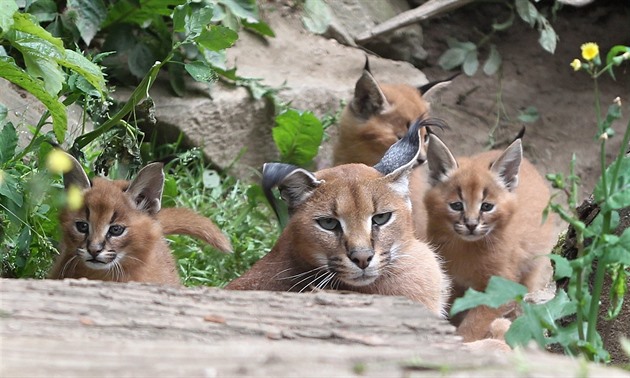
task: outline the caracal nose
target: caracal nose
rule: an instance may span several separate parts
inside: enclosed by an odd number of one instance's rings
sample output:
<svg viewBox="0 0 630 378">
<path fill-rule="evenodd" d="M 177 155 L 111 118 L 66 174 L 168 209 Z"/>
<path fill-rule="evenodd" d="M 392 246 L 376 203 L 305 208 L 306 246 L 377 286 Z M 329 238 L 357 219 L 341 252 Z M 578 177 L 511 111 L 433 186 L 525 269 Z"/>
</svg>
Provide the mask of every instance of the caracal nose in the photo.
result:
<svg viewBox="0 0 630 378">
<path fill-rule="evenodd" d="M 96 257 L 104 248 L 104 244 L 103 242 L 99 243 L 90 241 L 88 241 L 88 245 L 87 249 L 90 254 L 94 257 Z"/>
<path fill-rule="evenodd" d="M 350 251 L 348 256 L 353 263 L 361 269 L 364 269 L 368 267 L 374 255 L 374 251 L 370 249 L 361 249 L 357 250 Z"/>
</svg>

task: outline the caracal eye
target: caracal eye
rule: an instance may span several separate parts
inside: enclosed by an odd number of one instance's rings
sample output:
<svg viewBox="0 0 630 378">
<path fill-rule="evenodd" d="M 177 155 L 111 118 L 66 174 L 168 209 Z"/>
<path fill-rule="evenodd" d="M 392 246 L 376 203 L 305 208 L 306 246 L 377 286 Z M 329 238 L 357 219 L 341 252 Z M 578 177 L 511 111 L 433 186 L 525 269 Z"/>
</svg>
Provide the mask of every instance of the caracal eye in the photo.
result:
<svg viewBox="0 0 630 378">
<path fill-rule="evenodd" d="M 89 230 L 89 226 L 87 222 L 81 221 L 77 221 L 76 223 L 75 221 L 75 226 L 78 232 L 85 234 L 88 233 Z"/>
<path fill-rule="evenodd" d="M 455 211 L 462 211 L 464 207 L 463 208 L 463 203 L 460 201 L 456 201 L 458 202 L 453 202 L 449 204 L 450 208 Z"/>
<path fill-rule="evenodd" d="M 486 202 L 483 202 L 481 206 L 481 211 L 487 212 L 492 210 L 494 208 L 494 204 Z"/>
<path fill-rule="evenodd" d="M 372 224 L 380 226 L 386 224 L 391 218 L 392 212 L 387 212 L 385 213 L 377 214 L 372 217 Z"/>
<path fill-rule="evenodd" d="M 109 227 L 108 233 L 112 236 L 119 236 L 124 232 L 125 228 L 124 226 L 118 225 L 113 225 Z"/>
<path fill-rule="evenodd" d="M 331 231 L 337 229 L 340 225 L 338 220 L 334 218 L 320 218 L 316 220 L 320 227 L 324 228 L 323 229 Z"/>
</svg>

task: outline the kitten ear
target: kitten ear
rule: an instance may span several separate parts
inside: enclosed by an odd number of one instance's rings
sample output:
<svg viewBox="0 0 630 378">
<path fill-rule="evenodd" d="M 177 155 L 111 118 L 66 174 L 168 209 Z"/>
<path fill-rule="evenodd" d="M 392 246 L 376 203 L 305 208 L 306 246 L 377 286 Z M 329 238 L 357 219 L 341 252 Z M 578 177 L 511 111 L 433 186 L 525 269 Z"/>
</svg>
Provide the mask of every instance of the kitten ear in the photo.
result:
<svg viewBox="0 0 630 378">
<path fill-rule="evenodd" d="M 366 63 L 368 70 L 364 69 L 362 75 L 356 83 L 355 88 L 354 96 L 350 103 L 350 109 L 358 116 L 366 119 L 376 114 L 380 113 L 389 106 L 387 99 L 376 81 L 369 70 L 369 66 L 366 59 Z"/>
<path fill-rule="evenodd" d="M 458 167 L 458 164 L 455 158 L 448 148 L 441 140 L 441 139 L 434 134 L 430 133 L 427 150 L 427 157 L 429 172 L 429 177 L 431 185 L 434 185 L 447 179 L 449 172 Z"/>
<path fill-rule="evenodd" d="M 163 163 L 151 163 L 141 169 L 126 191 L 131 197 L 135 204 L 137 209 L 144 211 L 152 215 L 158 213 L 161 207 L 161 200 L 164 183 Z"/>
<path fill-rule="evenodd" d="M 518 185 L 518 176 L 522 159 L 522 143 L 520 139 L 516 139 L 502 154 L 490 167 L 490 170 L 498 176 L 501 184 L 502 184 L 510 191 L 514 191 Z"/>
<path fill-rule="evenodd" d="M 461 73 L 456 73 L 456 74 L 446 79 L 430 82 L 421 86 L 417 88 L 421 95 L 424 100 L 430 103 L 438 97 L 441 92 L 447 87 L 451 84 L 452 80 Z"/>
<path fill-rule="evenodd" d="M 64 152 L 71 161 L 72 163 L 72 167 L 70 171 L 63 174 L 64 187 L 67 191 L 70 186 L 75 186 L 81 189 L 89 189 L 91 185 L 90 181 L 85 171 L 79 162 L 73 156 L 69 154 Z"/>
<path fill-rule="evenodd" d="M 287 203 L 290 212 L 306 200 L 312 194 L 313 190 L 323 183 L 323 180 L 317 180 L 315 176 L 310 172 L 306 170 L 292 165 L 280 163 L 266 163 L 263 167 L 263 190 L 270 203 L 274 204 L 273 198 L 271 191 L 272 188 L 277 185 L 283 200 Z M 277 207 L 274 205 L 274 209 L 277 214 Z"/>
</svg>

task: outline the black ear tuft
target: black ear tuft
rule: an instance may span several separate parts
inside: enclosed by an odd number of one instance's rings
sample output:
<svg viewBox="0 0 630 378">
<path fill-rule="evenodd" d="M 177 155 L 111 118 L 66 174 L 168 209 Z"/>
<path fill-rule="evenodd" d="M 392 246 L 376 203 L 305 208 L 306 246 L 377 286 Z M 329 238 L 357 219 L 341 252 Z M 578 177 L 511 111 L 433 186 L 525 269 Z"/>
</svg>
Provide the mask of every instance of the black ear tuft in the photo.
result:
<svg viewBox="0 0 630 378">
<path fill-rule="evenodd" d="M 369 63 L 369 56 L 367 55 L 365 55 L 365 61 L 364 70 L 371 73 L 371 71 Z"/>
<path fill-rule="evenodd" d="M 289 164 L 279 163 L 265 163 L 263 167 L 263 177 L 262 181 L 263 191 L 279 219 L 281 219 L 276 199 L 272 191 L 273 187 L 277 186 L 280 192 L 281 197 L 287 203 L 290 213 L 311 195 L 313 190 L 323 182 L 316 179 L 314 175 L 310 172 L 301 168 Z"/>
<path fill-rule="evenodd" d="M 524 124 L 523 126 L 516 136 L 512 141 L 512 143 L 517 140 L 523 138 L 526 130 L 526 126 Z"/>
<path fill-rule="evenodd" d="M 443 85 L 447 85 L 456 77 L 462 73 L 460 72 L 459 72 L 446 79 L 433 81 L 423 85 L 417 88 L 420 93 L 420 94 L 424 96 L 428 94 L 431 89 L 441 84 Z"/>
<path fill-rule="evenodd" d="M 417 119 L 410 127 L 407 133 L 402 139 L 398 141 L 389 148 L 379 163 L 373 167 L 384 175 L 388 175 L 398 170 L 410 168 L 415 164 L 416 158 L 420 151 L 420 134 L 419 132 L 421 128 L 431 126 L 442 127 L 447 124 L 443 121 L 436 118 L 429 118 L 425 119 Z"/>
</svg>

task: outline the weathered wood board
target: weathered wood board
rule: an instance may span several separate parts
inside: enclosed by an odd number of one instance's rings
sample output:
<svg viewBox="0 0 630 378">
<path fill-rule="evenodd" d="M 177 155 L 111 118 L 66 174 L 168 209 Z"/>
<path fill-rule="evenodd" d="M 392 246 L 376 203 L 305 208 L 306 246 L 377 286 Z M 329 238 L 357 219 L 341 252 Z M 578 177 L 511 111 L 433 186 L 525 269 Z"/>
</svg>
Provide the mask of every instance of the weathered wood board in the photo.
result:
<svg viewBox="0 0 630 378">
<path fill-rule="evenodd" d="M 156 377 L 301 376 L 436 376 L 514 376 L 569 375 L 630 376 L 620 370 L 585 364 L 559 356 L 524 351 L 501 355 L 475 353 L 464 348 L 448 323 L 433 316 L 421 306 L 403 298 L 331 293 L 299 294 L 264 292 L 234 292 L 211 288 L 172 288 L 134 283 L 122 284 L 80 280 L 0 280 L 0 377 L 135 377 L 139 376 Z"/>
</svg>

